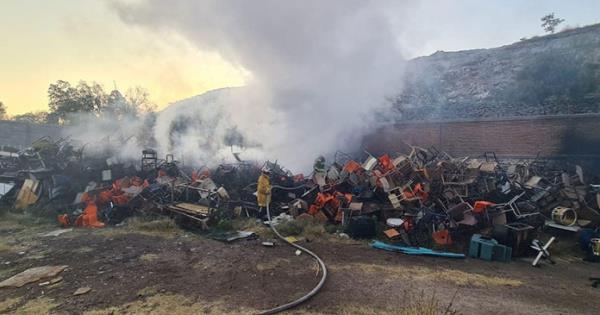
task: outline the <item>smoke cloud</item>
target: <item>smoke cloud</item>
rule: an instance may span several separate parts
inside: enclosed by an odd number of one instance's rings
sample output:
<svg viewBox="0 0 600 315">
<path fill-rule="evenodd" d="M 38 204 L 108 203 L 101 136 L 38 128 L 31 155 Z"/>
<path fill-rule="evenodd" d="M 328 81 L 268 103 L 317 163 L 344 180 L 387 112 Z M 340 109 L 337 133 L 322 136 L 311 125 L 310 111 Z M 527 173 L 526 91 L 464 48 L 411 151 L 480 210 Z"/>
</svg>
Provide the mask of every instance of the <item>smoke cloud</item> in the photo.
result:
<svg viewBox="0 0 600 315">
<path fill-rule="evenodd" d="M 248 150 L 242 154 L 243 158 L 276 160 L 295 171 L 308 171 L 316 155 L 333 153 L 337 150 L 357 150 L 362 135 L 377 124 L 374 114 L 384 112 L 389 104 L 385 98 L 399 93 L 404 62 L 394 29 L 406 8 L 392 2 L 351 0 L 337 1 L 301 1 L 187 0 L 173 1 L 147 0 L 132 2 L 111 2 L 111 6 L 125 22 L 157 32 L 175 32 L 181 34 L 201 50 L 217 52 L 231 63 L 247 71 L 251 76 L 244 87 L 219 90 L 173 104 L 158 114 L 151 132 L 159 150 L 185 156 L 186 163 L 192 160 L 199 164 L 211 164 L 220 162 L 230 156 L 230 144 L 241 141 Z"/>
</svg>

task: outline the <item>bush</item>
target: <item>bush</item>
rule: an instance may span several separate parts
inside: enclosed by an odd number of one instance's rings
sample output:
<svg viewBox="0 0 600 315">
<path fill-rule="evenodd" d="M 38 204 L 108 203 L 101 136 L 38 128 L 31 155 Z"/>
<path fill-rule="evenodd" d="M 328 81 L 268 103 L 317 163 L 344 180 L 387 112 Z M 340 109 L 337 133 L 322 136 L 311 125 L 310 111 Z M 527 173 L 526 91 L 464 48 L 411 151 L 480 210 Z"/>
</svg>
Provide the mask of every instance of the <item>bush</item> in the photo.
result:
<svg viewBox="0 0 600 315">
<path fill-rule="evenodd" d="M 280 224 L 275 227 L 283 236 L 302 236 L 312 238 L 320 237 L 327 233 L 325 225 L 321 222 L 313 218 L 305 218 L 301 219 L 297 219 L 288 221 Z"/>
<path fill-rule="evenodd" d="M 233 224 L 231 220 L 224 219 L 220 219 L 222 220 L 219 220 L 216 226 L 217 229 L 226 231 L 233 230 Z"/>
<path fill-rule="evenodd" d="M 303 233 L 303 226 L 301 225 L 301 221 L 297 220 L 290 220 L 288 221 L 280 224 L 276 226 L 277 231 L 284 236 L 297 236 Z"/>
<path fill-rule="evenodd" d="M 174 220 L 170 218 L 164 217 L 157 218 L 153 219 L 138 217 L 131 217 L 125 221 L 128 228 L 135 230 L 149 232 L 169 232 L 179 230 Z"/>
</svg>

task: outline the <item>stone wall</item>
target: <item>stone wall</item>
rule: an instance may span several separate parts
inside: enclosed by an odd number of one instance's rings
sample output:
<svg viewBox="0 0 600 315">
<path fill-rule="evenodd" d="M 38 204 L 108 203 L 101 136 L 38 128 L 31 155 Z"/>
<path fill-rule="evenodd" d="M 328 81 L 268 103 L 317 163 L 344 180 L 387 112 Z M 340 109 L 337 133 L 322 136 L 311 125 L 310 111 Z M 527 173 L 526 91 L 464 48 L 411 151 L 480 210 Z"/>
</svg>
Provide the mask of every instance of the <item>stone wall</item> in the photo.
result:
<svg viewBox="0 0 600 315">
<path fill-rule="evenodd" d="M 434 146 L 455 156 L 480 156 L 487 151 L 494 151 L 498 156 L 513 157 L 534 157 L 539 153 L 544 156 L 555 157 L 585 157 L 600 160 L 600 114 L 582 114 L 577 115 L 527 117 L 496 119 L 488 119 L 453 121 L 419 122 L 407 122 L 384 127 L 366 137 L 364 147 L 369 151 L 375 154 L 383 152 L 405 152 L 407 148 L 406 143 L 423 147 Z"/>
<path fill-rule="evenodd" d="M 44 125 L 22 122 L 8 121 L 0 120 L 0 146 L 11 146 L 20 149 L 27 147 L 36 139 L 46 136 L 50 136 L 56 138 L 60 137 L 61 127 L 54 125 Z"/>
</svg>

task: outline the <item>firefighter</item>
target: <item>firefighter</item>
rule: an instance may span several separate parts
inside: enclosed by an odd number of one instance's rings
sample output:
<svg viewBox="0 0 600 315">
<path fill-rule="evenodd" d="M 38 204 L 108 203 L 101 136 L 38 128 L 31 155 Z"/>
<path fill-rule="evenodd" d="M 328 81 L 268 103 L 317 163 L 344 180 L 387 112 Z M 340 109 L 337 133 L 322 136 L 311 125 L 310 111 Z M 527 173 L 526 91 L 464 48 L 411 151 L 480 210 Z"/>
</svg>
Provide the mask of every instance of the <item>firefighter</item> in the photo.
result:
<svg viewBox="0 0 600 315">
<path fill-rule="evenodd" d="M 264 208 L 270 203 L 271 195 L 271 185 L 269 176 L 271 172 L 267 166 L 264 166 L 261 171 L 261 174 L 258 179 L 257 186 L 257 201 L 259 208 L 259 213 L 263 214 L 262 213 Z"/>
<path fill-rule="evenodd" d="M 313 166 L 313 180 L 319 187 L 319 189 L 322 193 L 324 190 L 324 186 L 326 185 L 327 175 L 325 164 L 326 160 L 323 156 L 320 156 L 315 159 Z"/>
<path fill-rule="evenodd" d="M 321 156 L 320 156 L 316 158 L 313 165 L 314 172 L 317 173 L 317 172 L 324 173 L 326 170 L 325 165 L 325 161 L 326 163 L 325 157 Z"/>
</svg>

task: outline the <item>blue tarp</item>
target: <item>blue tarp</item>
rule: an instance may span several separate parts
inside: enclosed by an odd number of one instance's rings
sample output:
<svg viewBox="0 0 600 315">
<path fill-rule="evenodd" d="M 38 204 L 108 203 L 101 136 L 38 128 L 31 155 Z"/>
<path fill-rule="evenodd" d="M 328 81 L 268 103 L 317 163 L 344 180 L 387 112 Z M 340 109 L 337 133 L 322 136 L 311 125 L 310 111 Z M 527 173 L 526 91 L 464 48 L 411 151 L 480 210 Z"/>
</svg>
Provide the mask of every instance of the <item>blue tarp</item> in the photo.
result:
<svg viewBox="0 0 600 315">
<path fill-rule="evenodd" d="M 443 257 L 450 258 L 465 258 L 465 255 L 456 253 L 435 251 L 427 248 L 417 247 L 411 247 L 388 244 L 383 242 L 375 241 L 370 244 L 373 248 L 380 249 L 388 251 L 399 252 L 406 254 L 413 255 L 423 255 Z"/>
</svg>

